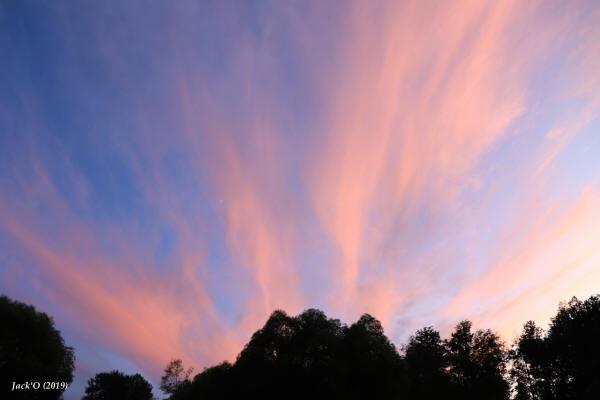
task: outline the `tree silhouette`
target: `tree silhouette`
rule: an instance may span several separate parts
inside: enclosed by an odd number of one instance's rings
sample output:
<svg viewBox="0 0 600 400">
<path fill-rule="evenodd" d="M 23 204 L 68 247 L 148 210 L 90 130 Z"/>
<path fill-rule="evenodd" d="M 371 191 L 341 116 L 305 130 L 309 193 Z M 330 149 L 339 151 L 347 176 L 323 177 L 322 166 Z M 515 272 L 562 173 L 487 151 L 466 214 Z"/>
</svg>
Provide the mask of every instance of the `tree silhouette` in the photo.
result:
<svg viewBox="0 0 600 400">
<path fill-rule="evenodd" d="M 470 378 L 471 382 L 471 393 L 464 398 L 478 399 L 501 400 L 509 399 L 510 395 L 509 385 L 506 381 L 505 376 L 507 370 L 506 363 L 507 359 L 506 352 L 504 345 L 497 334 L 488 329 L 476 331 L 473 340 L 471 354 L 471 362 L 473 366 L 473 374 Z"/>
<path fill-rule="evenodd" d="M 345 334 L 345 351 L 347 359 L 348 373 L 347 397 L 353 399 L 376 398 L 394 398 L 403 394 L 405 389 L 404 370 L 403 361 L 395 347 L 384 334 L 383 328 L 379 321 L 370 315 L 365 314 L 355 323 L 348 328 Z"/>
<path fill-rule="evenodd" d="M 179 387 L 170 398 L 171 400 L 186 399 L 224 399 L 247 398 L 247 396 L 242 395 L 245 391 L 235 385 L 237 384 L 232 374 L 232 365 L 226 361 L 220 364 L 206 369 L 201 373 L 195 376 L 191 383 Z"/>
<path fill-rule="evenodd" d="M 588 400 L 600 398 L 600 296 L 593 296 L 583 302 L 575 298 L 567 303 L 561 305 L 548 330 L 545 334 L 531 322 L 525 324 L 523 333 L 517 341 L 511 355 L 516 368 L 512 372 L 516 385 L 516 395 L 517 399 L 567 400 L 576 399 Z"/>
<path fill-rule="evenodd" d="M 194 368 L 184 369 L 182 360 L 178 359 L 174 359 L 169 362 L 164 371 L 164 374 L 161 378 L 160 389 L 165 393 L 171 395 L 183 388 L 181 387 L 190 384 L 189 378 L 193 371 Z"/>
<path fill-rule="evenodd" d="M 409 385 L 409 399 L 422 399 L 424 400 L 444 398 L 452 393 L 448 374 L 446 372 L 448 367 L 447 352 L 439 333 L 431 327 L 426 327 L 416 332 L 416 335 L 410 337 L 408 345 L 404 349 Z"/>
<path fill-rule="evenodd" d="M 328 319 L 323 312 L 312 309 L 292 318 L 282 311 L 277 311 L 272 314 L 263 328 L 256 332 L 240 354 L 233 368 L 233 373 L 239 381 L 239 385 L 255 395 L 264 398 L 276 398 L 282 395 L 295 398 L 308 398 L 316 396 L 334 395 L 344 388 L 343 380 L 345 376 L 344 365 L 341 357 L 343 353 L 343 335 L 345 329 L 338 320 Z M 288 393 L 291 387 L 295 388 L 293 393 Z"/>
<path fill-rule="evenodd" d="M 85 390 L 85 395 L 81 400 L 101 400 L 116 399 L 139 400 L 153 400 L 152 389 L 152 385 L 143 378 L 140 374 L 127 375 L 115 370 L 110 372 L 105 372 L 99 373 L 88 381 L 88 385 Z"/>
<path fill-rule="evenodd" d="M 413 335 L 400 354 L 386 336 L 379 321 L 366 313 L 350 326 L 329 318 L 321 311 L 312 308 L 295 317 L 279 310 L 272 313 L 263 327 L 254 333 L 233 364 L 227 362 L 205 369 L 190 380 L 191 369 L 185 369 L 180 359 L 174 359 L 166 366 L 160 387 L 172 400 L 251 399 L 356 399 L 459 400 L 583 400 L 600 399 L 600 296 L 593 296 L 583 302 L 575 298 L 562 304 L 546 332 L 531 321 L 525 323 L 522 333 L 508 352 L 495 332 L 486 329 L 473 332 L 471 321 L 461 321 L 445 341 L 433 327 L 422 328 Z M 71 382 L 74 360 L 73 349 L 66 346 L 50 317 L 31 306 L 0 296 L 0 375 L 4 381 L 0 398 L 21 399 L 61 399 L 61 390 L 32 390 L 11 392 L 12 382 L 41 381 Z M 152 387 L 140 374 L 126 375 L 118 371 L 98 373 L 88 383 L 83 400 L 127 399 L 136 400 L 152 400 Z"/>
<path fill-rule="evenodd" d="M 510 352 L 509 356 L 512 362 L 512 368 L 510 372 L 511 379 L 514 385 L 515 396 L 515 400 L 535 400 L 552 398 L 548 378 L 549 374 L 548 365 L 546 358 L 545 344 L 543 336 L 544 333 L 542 329 L 537 327 L 534 321 L 529 321 L 524 324 L 523 331 L 516 344 Z"/>
<path fill-rule="evenodd" d="M 263 327 L 256 332 L 237 358 L 234 364 L 225 363 L 206 369 L 195 377 L 189 386 L 173 395 L 171 399 L 218 399 L 243 398 L 280 399 L 393 398 L 401 394 L 404 387 L 402 359 L 392 344 L 385 336 L 381 324 L 372 316 L 364 315 L 350 327 L 341 324 L 339 320 L 327 318 L 321 310 L 310 309 L 293 318 L 282 311 L 273 312 Z"/>
<path fill-rule="evenodd" d="M 506 380 L 506 350 L 497 335 L 488 330 L 479 330 L 473 333 L 469 320 L 459 323 L 449 339 L 442 340 L 439 333 L 430 327 L 419 330 L 410 340 L 402 356 L 385 335 L 381 323 L 367 313 L 349 327 L 334 319 L 329 319 L 322 311 L 311 309 L 293 317 L 280 310 L 273 312 L 263 327 L 254 333 L 233 364 L 225 363 L 206 369 L 195 377 L 190 384 L 172 394 L 171 400 L 202 399 L 230 399 L 253 398 L 267 399 L 413 399 L 417 400 L 442 399 L 479 399 L 508 400 L 509 386 Z"/>
<path fill-rule="evenodd" d="M 0 390 L 0 398 L 11 399 L 60 399 L 65 388 L 53 390 L 34 390 L 12 391 L 12 382 L 20 383 L 27 382 L 44 382 L 49 381 L 71 383 L 73 377 L 74 359 L 73 349 L 65 345 L 64 341 L 59 331 L 55 327 L 53 321 L 47 314 L 39 312 L 32 306 L 12 300 L 5 296 L 0 296 L 0 376 L 2 380 L 2 386 Z"/>
<path fill-rule="evenodd" d="M 474 335 L 471 331 L 472 325 L 470 321 L 462 321 L 456 325 L 451 335 L 450 339 L 446 341 L 447 355 L 449 366 L 448 371 L 454 383 L 460 387 L 464 388 L 463 392 L 469 392 L 471 384 L 471 379 L 475 373 L 473 370 L 475 367 L 471 361 L 471 355 Z"/>
<path fill-rule="evenodd" d="M 508 399 L 510 394 L 509 387 L 504 376 L 506 372 L 506 352 L 503 344 L 498 336 L 490 330 L 479 330 L 472 334 L 472 325 L 470 321 L 462 321 L 456 327 L 450 338 L 446 343 L 448 362 L 447 371 L 453 384 L 453 395 L 461 399 L 480 399 L 499 400 Z"/>
</svg>

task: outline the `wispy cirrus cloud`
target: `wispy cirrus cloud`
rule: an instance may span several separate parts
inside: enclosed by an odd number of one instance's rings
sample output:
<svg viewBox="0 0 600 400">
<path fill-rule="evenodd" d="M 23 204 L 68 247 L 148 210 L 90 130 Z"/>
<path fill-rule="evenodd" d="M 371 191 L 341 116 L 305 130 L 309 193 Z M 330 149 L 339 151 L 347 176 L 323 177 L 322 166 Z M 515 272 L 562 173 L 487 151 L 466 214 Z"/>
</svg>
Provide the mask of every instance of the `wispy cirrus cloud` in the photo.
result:
<svg viewBox="0 0 600 400">
<path fill-rule="evenodd" d="M 64 4 L 48 5 L 44 17 L 28 9 L 4 37 L 11 55 L 0 80 L 12 97 L 0 95 L 1 205 L 2 290 L 51 312 L 67 335 L 133 362 L 155 380 L 170 357 L 180 357 L 199 367 L 232 358 L 275 307 L 294 313 L 313 306 L 350 322 L 365 311 L 379 317 L 396 343 L 423 325 L 435 324 L 445 330 L 458 319 L 472 316 L 479 325 L 493 326 L 508 337 L 528 318 L 545 319 L 567 295 L 588 295 L 597 285 L 598 164 L 594 156 L 598 145 L 598 12 L 592 3 L 465 2 L 449 7 L 410 1 L 401 3 L 291 4 L 179 4 L 166 8 L 158 3 L 140 10 L 135 3 L 95 5 L 90 10 Z M 87 351 L 83 364 L 119 367 L 111 357 L 100 360 Z"/>
</svg>

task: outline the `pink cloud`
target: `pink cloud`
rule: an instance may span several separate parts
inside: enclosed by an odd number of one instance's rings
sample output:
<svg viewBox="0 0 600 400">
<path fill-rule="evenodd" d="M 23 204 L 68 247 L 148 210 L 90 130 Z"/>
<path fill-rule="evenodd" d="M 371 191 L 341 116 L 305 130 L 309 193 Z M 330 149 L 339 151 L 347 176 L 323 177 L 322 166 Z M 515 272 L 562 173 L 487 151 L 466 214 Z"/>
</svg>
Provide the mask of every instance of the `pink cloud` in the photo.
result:
<svg viewBox="0 0 600 400">
<path fill-rule="evenodd" d="M 592 291 L 599 281 L 596 268 L 600 198 L 593 184 L 578 196 L 551 197 L 552 166 L 573 140 L 598 115 L 598 30 L 585 24 L 578 28 L 575 9 L 556 16 L 539 3 L 505 2 L 494 4 L 474 1 L 448 7 L 412 1 L 374 6 L 366 2 L 349 3 L 337 32 L 329 32 L 336 51 L 329 60 L 313 48 L 321 33 L 313 20 L 286 8 L 257 35 L 240 28 L 225 44 L 227 77 L 212 83 L 215 72 L 194 57 L 194 43 L 185 42 L 190 26 L 175 24 L 164 34 L 174 43 L 172 59 L 152 54 L 166 63 L 164 99 L 154 102 L 131 79 L 120 42 L 97 31 L 97 45 L 111 81 L 123 90 L 129 145 L 119 148 L 142 200 L 159 222 L 172 230 L 176 243 L 161 273 L 141 236 L 158 237 L 160 228 L 132 218 L 98 225 L 73 211 L 35 150 L 29 152 L 18 173 L 17 195 L 3 194 L 0 226 L 33 257 L 45 282 L 43 288 L 71 317 L 82 320 L 81 329 L 104 346 L 126 355 L 156 375 L 170 357 L 182 357 L 199 367 L 233 357 L 275 307 L 294 313 L 316 305 L 349 322 L 364 311 L 381 319 L 389 332 L 397 330 L 396 321 L 421 306 L 428 310 L 450 297 L 450 304 L 421 318 L 418 323 L 444 323 L 476 314 L 478 324 L 489 324 L 507 335 L 526 318 L 547 318 L 558 298 Z M 563 75 L 577 74 L 559 85 L 558 99 L 584 98 L 585 106 L 553 123 L 544 139 L 516 153 L 514 165 L 504 160 L 502 145 L 520 143 L 515 137 L 530 134 L 520 118 L 537 118 L 539 100 L 530 82 L 559 47 L 568 47 L 574 41 L 578 45 L 566 58 Z M 285 51 L 298 54 L 297 78 L 317 100 L 305 110 L 297 110 L 282 100 L 291 88 L 271 75 L 279 66 L 278 24 L 290 26 Z M 65 157 L 63 161 L 79 207 L 89 207 L 91 183 Z M 48 130 L 30 98 L 27 149 L 35 149 L 34 133 Z M 226 249 L 229 274 L 219 274 L 211 264 L 211 240 Z M 495 222 L 501 228 L 492 236 L 496 242 L 483 262 L 476 258 L 484 231 Z M 520 203 L 508 221 L 500 221 L 491 202 L 503 196 L 508 203 Z M 239 318 L 228 319 L 215 294 L 242 302 Z M 299 115 L 309 120 L 297 141 L 289 121 Z M 326 301 L 312 297 L 303 285 L 327 286 Z M 313 270 L 301 262 L 314 256 L 312 244 L 325 254 Z M 502 179 L 519 181 L 517 193 L 500 193 Z M 494 175 L 480 166 L 495 156 L 502 170 Z M 175 9 L 173 19 L 187 21 L 194 10 Z M 180 163 L 177 177 L 168 169 L 171 160 Z M 229 16 L 225 26 L 236 27 L 236 16 Z M 100 243 L 108 242 L 115 254 L 105 251 Z M 317 10 L 310 8 L 306 15 L 316 18 Z M 121 145 L 121 136 L 109 137 Z"/>
</svg>

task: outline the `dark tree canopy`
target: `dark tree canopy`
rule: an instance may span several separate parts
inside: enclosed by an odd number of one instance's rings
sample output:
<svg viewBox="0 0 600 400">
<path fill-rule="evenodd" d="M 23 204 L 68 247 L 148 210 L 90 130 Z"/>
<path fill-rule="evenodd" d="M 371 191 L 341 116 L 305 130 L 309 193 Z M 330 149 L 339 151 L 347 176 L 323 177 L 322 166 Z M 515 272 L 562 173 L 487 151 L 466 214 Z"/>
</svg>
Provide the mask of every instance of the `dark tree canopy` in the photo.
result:
<svg viewBox="0 0 600 400">
<path fill-rule="evenodd" d="M 237 383 L 234 379 L 231 363 L 226 362 L 220 363 L 222 364 L 207 368 L 201 373 L 196 376 L 190 384 L 180 386 L 173 394 L 170 398 L 171 400 L 202 399 L 223 399 L 246 398 L 240 393 L 244 393 L 242 389 L 231 385 Z"/>
<path fill-rule="evenodd" d="M 394 398 L 405 386 L 401 379 L 403 366 L 401 356 L 385 336 L 381 324 L 373 317 L 365 315 L 348 328 L 338 320 L 327 318 L 322 311 L 310 309 L 295 317 L 288 316 L 284 311 L 275 311 L 260 330 L 256 332 L 240 354 L 234 364 L 224 363 L 205 370 L 196 376 L 188 387 L 172 396 L 173 399 L 223 399 L 242 398 L 281 399 Z"/>
<path fill-rule="evenodd" d="M 546 332 L 531 321 L 524 324 L 523 331 L 509 351 L 497 335 L 489 330 L 474 330 L 470 321 L 459 322 L 446 340 L 432 326 L 417 330 L 400 354 L 385 335 L 382 324 L 366 313 L 350 326 L 329 318 L 322 311 L 310 309 L 297 316 L 289 316 L 283 311 L 274 311 L 263 327 L 254 333 L 233 364 L 227 362 L 205 369 L 190 380 L 192 370 L 184 368 L 182 361 L 175 358 L 166 366 L 160 387 L 172 400 L 253 399 L 314 399 L 481 400 L 600 400 L 600 296 L 593 296 L 583 302 L 575 298 L 561 305 Z M 62 392 L 50 390 L 11 392 L 9 381 L 55 381 L 72 382 L 74 351 L 65 345 L 51 318 L 29 306 L 0 296 L 0 372 L 4 383 L 0 399 L 60 399 Z M 132 400 L 153 400 L 152 387 L 140 374 L 126 375 L 118 371 L 98 373 L 88 383 L 83 400 L 127 399 Z"/>
<path fill-rule="evenodd" d="M 515 400 L 542 399 L 552 398 L 549 383 L 545 378 L 550 373 L 547 369 L 549 365 L 546 358 L 545 345 L 543 335 L 543 330 L 535 325 L 534 321 L 529 321 L 524 324 L 523 332 L 510 352 L 510 356 L 512 363 L 512 368 L 510 372 L 511 379 L 515 386 Z"/>
<path fill-rule="evenodd" d="M 264 398 L 275 398 L 285 393 L 293 398 L 308 398 L 323 394 L 332 395 L 340 390 L 345 374 L 345 366 L 341 361 L 343 350 L 344 328 L 338 320 L 328 319 L 323 312 L 316 310 L 308 310 L 297 317 L 291 317 L 282 311 L 275 311 L 268 320 L 263 328 L 256 332 L 240 354 L 232 370 L 240 385 L 248 391 Z M 294 392 L 288 392 L 293 386 Z"/>
<path fill-rule="evenodd" d="M 409 343 L 404 349 L 408 375 L 409 387 L 409 398 L 420 399 L 438 399 L 443 398 L 450 393 L 450 382 L 447 373 L 448 362 L 447 357 L 447 351 L 441 338 L 439 332 L 430 327 L 426 327 L 416 332 L 416 334 L 409 339 Z"/>
<path fill-rule="evenodd" d="M 574 297 L 570 302 L 561 305 L 547 332 L 543 332 L 531 321 L 525 324 L 523 332 L 511 354 L 516 366 L 511 373 L 516 385 L 516 398 L 520 400 L 538 399 L 547 400 L 580 400 L 600 399 L 600 296 L 593 296 L 583 302 Z"/>
<path fill-rule="evenodd" d="M 152 385 L 139 374 L 131 375 L 127 375 L 115 370 L 115 371 L 99 373 L 93 378 L 88 381 L 88 385 L 85 390 L 85 395 L 81 400 L 103 400 L 116 399 L 139 400 L 153 400 Z"/>
<path fill-rule="evenodd" d="M 473 333 L 470 321 L 462 321 L 456 327 L 447 343 L 448 361 L 448 374 L 453 386 L 454 397 L 461 399 L 479 399 L 500 400 L 509 399 L 509 387 L 504 376 L 506 372 L 506 352 L 503 344 L 498 336 L 489 330 L 479 330 Z"/>
<path fill-rule="evenodd" d="M 73 378 L 74 358 L 73 349 L 65 345 L 64 341 L 60 333 L 55 327 L 53 321 L 47 314 L 39 312 L 32 306 L 11 300 L 5 296 L 0 296 L 0 376 L 2 380 L 2 387 L 0 391 L 0 398 L 7 399 L 61 399 L 62 390 L 28 390 L 20 392 L 11 392 L 12 382 L 41 381 L 71 382 Z"/>
<path fill-rule="evenodd" d="M 374 398 L 395 398 L 401 395 L 405 389 L 403 360 L 395 347 L 384 334 L 383 328 L 379 321 L 370 315 L 365 314 L 345 331 L 344 340 L 344 350 L 347 360 L 348 373 L 347 378 L 347 398 L 355 399 Z"/>
<path fill-rule="evenodd" d="M 366 314 L 349 327 L 334 319 L 329 319 L 322 311 L 311 309 L 293 318 L 282 311 L 275 311 L 260 330 L 255 333 L 233 364 L 225 363 L 206 369 L 195 377 L 191 383 L 175 393 L 171 399 L 215 399 L 248 398 L 273 399 L 277 398 L 298 399 L 482 399 L 501 400 L 508 399 L 509 387 L 504 378 L 506 370 L 505 350 L 498 337 L 489 330 L 471 331 L 470 321 L 461 322 L 447 341 L 442 340 L 439 333 L 432 328 L 422 329 L 412 336 L 403 357 L 385 335 L 379 320 Z"/>
<path fill-rule="evenodd" d="M 193 371 L 193 368 L 185 369 L 181 359 L 174 359 L 168 363 L 164 371 L 164 374 L 161 378 L 160 389 L 165 393 L 170 395 L 174 394 L 184 386 L 190 383 L 189 378 Z"/>
<path fill-rule="evenodd" d="M 506 370 L 506 360 L 504 347 L 498 336 L 488 330 L 479 330 L 473 333 L 471 322 L 463 321 L 456 326 L 449 339 L 445 341 L 441 339 L 439 332 L 430 327 L 419 330 L 415 335 L 410 338 L 409 343 L 405 348 L 405 359 L 407 364 L 409 399 L 499 399 L 509 399 L 509 387 L 504 377 Z"/>
</svg>

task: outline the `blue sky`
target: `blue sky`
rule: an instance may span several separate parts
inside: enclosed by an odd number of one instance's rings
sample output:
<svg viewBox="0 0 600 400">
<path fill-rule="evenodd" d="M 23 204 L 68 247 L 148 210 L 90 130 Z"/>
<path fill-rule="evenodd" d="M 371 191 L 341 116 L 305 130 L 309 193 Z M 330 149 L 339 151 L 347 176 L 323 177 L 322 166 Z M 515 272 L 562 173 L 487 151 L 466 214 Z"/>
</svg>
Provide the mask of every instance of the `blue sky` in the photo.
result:
<svg viewBox="0 0 600 400">
<path fill-rule="evenodd" d="M 593 1 L 462 3 L 446 7 L 426 2 L 190 2 L 55 2 L 7 1 L 0 8 L 0 291 L 51 314 L 68 343 L 76 348 L 77 370 L 67 398 L 79 398 L 87 380 L 97 372 L 113 369 L 143 373 L 156 387 L 163 367 L 175 356 L 197 369 L 232 358 L 277 307 L 293 314 L 314 306 L 349 323 L 367 311 L 381 320 L 393 342 L 400 346 L 414 330 L 430 324 L 445 332 L 461 318 L 472 318 L 476 326 L 494 328 L 509 342 L 528 318 L 545 324 L 561 300 L 596 293 L 600 283 L 600 76 L 600 11 Z"/>
</svg>

